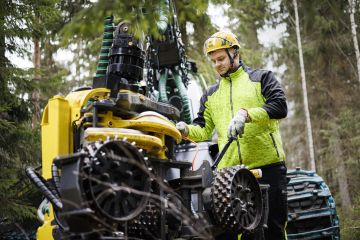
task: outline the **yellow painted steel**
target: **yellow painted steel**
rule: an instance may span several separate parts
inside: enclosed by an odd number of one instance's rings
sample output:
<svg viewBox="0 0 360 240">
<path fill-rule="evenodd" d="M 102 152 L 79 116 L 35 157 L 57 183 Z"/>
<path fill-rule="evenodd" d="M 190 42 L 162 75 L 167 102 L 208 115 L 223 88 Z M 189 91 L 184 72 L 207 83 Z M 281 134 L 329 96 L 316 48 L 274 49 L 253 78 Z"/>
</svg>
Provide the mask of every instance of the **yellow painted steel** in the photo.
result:
<svg viewBox="0 0 360 240">
<path fill-rule="evenodd" d="M 49 100 L 47 105 L 44 110 L 41 123 L 41 133 L 42 155 L 42 175 L 45 179 L 49 179 L 52 177 L 51 172 L 51 167 L 53 159 L 57 156 L 71 154 L 70 137 L 71 133 L 70 114 L 70 106 L 68 101 L 63 96 L 55 96 Z M 37 235 L 37 240 L 49 240 L 53 239 L 52 235 L 53 227 L 51 223 L 54 219 L 52 207 L 50 207 L 50 212 L 44 215 L 44 222 L 42 226 L 38 228 Z"/>
<path fill-rule="evenodd" d="M 165 158 L 165 147 L 163 144 L 162 140 L 157 137 L 145 134 L 140 131 L 130 129 L 114 128 L 87 128 L 84 134 L 84 139 L 88 142 L 92 142 L 100 140 L 105 141 L 109 137 L 113 139 L 117 137 L 117 138 L 122 139 L 126 138 L 127 141 L 136 143 L 136 147 L 146 150 L 149 155 L 154 157 L 161 158 Z"/>
<path fill-rule="evenodd" d="M 108 97 L 110 90 L 105 88 L 95 88 L 97 89 L 92 89 L 79 91 L 71 92 L 66 96 L 66 99 L 69 103 L 71 111 L 70 115 L 71 123 L 76 125 L 79 126 L 80 124 L 79 122 L 83 116 L 81 113 L 81 109 L 86 107 L 92 102 L 105 99 L 108 99 Z M 70 141 L 70 146 L 73 146 L 73 133 L 69 127 Z"/>
<path fill-rule="evenodd" d="M 55 96 L 49 100 L 47 105 L 44 110 L 41 123 L 41 135 L 42 157 L 42 176 L 46 179 L 51 179 L 51 168 L 52 162 L 55 157 L 59 155 L 66 155 L 70 153 L 70 131 L 71 127 L 70 122 L 70 107 L 68 101 L 64 97 L 60 96 Z"/>
<path fill-rule="evenodd" d="M 49 213 L 45 213 L 44 216 L 44 222 L 42 226 L 41 226 L 37 229 L 36 238 L 38 240 L 52 240 L 53 238 L 52 231 L 53 233 L 54 226 L 51 225 L 51 221 L 52 222 L 54 218 L 53 213 L 53 209 L 51 204 L 50 203 Z"/>
<path fill-rule="evenodd" d="M 252 169 L 250 170 L 251 172 L 255 177 L 255 178 L 259 179 L 262 178 L 262 170 L 260 169 Z"/>
<path fill-rule="evenodd" d="M 69 103 L 71 107 L 71 121 L 73 121 L 78 120 L 81 116 L 80 111 L 82 108 L 87 106 L 87 104 L 93 101 L 103 100 L 104 99 L 108 99 L 108 97 L 110 90 L 105 88 L 95 88 L 95 89 L 79 91 L 69 93 L 66 97 L 66 99 Z"/>
<path fill-rule="evenodd" d="M 175 139 L 177 143 L 181 143 L 181 136 L 180 132 L 176 129 L 175 125 L 171 122 L 164 116 L 152 111 L 146 111 L 133 118 L 129 119 L 122 119 L 113 115 L 112 112 L 108 112 L 105 114 L 99 114 L 98 116 L 99 118 L 98 125 L 102 127 L 123 128 L 127 128 L 134 129 L 146 132 L 151 132 L 170 136 Z"/>
<path fill-rule="evenodd" d="M 162 159 L 166 159 L 165 150 L 166 152 L 165 139 L 165 135 L 172 137 L 177 143 L 181 143 L 181 136 L 180 132 L 176 129 L 175 125 L 171 122 L 165 117 L 155 112 L 150 111 L 144 112 L 133 118 L 129 119 L 122 119 L 113 115 L 110 111 L 105 114 L 99 114 L 98 116 L 99 120 L 97 124 L 104 128 L 110 127 L 116 129 L 122 128 L 138 130 L 148 134 L 141 134 L 144 136 L 140 137 L 137 133 L 132 136 L 130 132 L 126 134 L 128 139 L 131 139 L 136 142 L 138 146 L 144 149 L 149 151 L 148 153 L 153 157 L 157 157 Z M 161 147 L 157 145 L 160 140 Z M 158 139 L 155 141 L 152 139 L 154 138 Z M 101 134 L 105 136 L 107 133 Z M 102 127 L 98 129 L 101 131 Z M 124 133 L 121 135 L 125 137 Z"/>
</svg>

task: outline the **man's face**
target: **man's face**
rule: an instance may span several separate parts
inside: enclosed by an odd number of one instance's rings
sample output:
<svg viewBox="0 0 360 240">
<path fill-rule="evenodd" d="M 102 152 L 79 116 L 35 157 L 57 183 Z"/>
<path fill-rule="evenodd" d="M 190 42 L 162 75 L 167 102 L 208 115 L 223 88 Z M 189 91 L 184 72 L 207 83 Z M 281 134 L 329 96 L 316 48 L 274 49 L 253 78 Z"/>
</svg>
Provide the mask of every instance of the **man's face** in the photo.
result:
<svg viewBox="0 0 360 240">
<path fill-rule="evenodd" d="M 230 60 L 225 50 L 226 49 L 220 49 L 209 53 L 209 56 L 212 62 L 214 67 L 216 70 L 220 75 L 224 75 L 227 72 L 231 65 L 230 62 Z M 229 49 L 231 55 L 233 55 L 233 49 Z"/>
</svg>

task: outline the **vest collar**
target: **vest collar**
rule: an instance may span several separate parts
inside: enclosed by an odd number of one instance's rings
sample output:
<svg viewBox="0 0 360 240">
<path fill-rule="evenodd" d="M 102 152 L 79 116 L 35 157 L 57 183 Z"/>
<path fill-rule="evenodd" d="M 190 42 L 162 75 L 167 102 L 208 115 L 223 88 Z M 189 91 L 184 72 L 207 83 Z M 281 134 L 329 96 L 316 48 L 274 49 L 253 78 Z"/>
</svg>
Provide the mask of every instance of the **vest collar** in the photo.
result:
<svg viewBox="0 0 360 240">
<path fill-rule="evenodd" d="M 223 79 L 227 79 L 228 80 L 237 78 L 245 72 L 243 67 L 241 64 L 238 69 L 234 72 L 229 74 L 229 76 L 223 77 Z"/>
</svg>

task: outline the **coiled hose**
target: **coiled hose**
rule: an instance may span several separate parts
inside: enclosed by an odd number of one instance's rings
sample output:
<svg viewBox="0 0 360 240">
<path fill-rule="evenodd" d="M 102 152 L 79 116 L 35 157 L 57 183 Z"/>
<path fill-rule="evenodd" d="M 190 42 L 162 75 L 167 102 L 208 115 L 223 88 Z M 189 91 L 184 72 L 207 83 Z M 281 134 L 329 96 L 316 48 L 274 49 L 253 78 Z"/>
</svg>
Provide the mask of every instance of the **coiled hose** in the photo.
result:
<svg viewBox="0 0 360 240">
<path fill-rule="evenodd" d="M 45 197 L 51 202 L 54 207 L 58 209 L 62 209 L 63 205 L 61 201 L 58 197 L 56 192 L 53 192 L 46 182 L 44 178 L 39 175 L 33 168 L 29 167 L 25 169 L 25 172 L 26 174 L 35 185 L 36 186 L 37 186 Z"/>
<path fill-rule="evenodd" d="M 109 16 L 104 18 L 104 30 L 102 43 L 99 60 L 96 71 L 96 77 L 102 77 L 106 75 L 107 68 L 109 63 L 109 52 L 113 42 L 113 34 L 114 30 L 113 21 L 113 16 Z"/>
<path fill-rule="evenodd" d="M 54 164 L 56 163 L 52 163 L 52 179 L 55 186 L 56 196 L 59 197 L 60 197 L 60 195 L 58 191 L 60 188 L 60 179 L 58 169 L 56 165 Z"/>
</svg>

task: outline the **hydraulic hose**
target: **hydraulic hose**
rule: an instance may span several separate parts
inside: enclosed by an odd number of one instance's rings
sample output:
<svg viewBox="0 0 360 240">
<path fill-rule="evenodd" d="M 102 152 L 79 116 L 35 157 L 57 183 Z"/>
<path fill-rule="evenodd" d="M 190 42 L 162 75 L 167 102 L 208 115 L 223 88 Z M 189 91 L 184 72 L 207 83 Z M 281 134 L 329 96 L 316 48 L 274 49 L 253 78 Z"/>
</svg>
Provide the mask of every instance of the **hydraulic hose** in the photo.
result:
<svg viewBox="0 0 360 240">
<path fill-rule="evenodd" d="M 179 95 L 181 99 L 183 107 L 183 113 L 182 111 L 183 116 L 183 120 L 188 124 L 191 124 L 192 121 L 190 109 L 190 102 L 186 92 L 186 89 L 184 83 L 183 83 L 178 71 L 174 69 L 172 69 L 174 80 L 176 86 L 179 91 Z"/>
<path fill-rule="evenodd" d="M 44 215 L 49 209 L 49 200 L 45 198 L 41 203 L 39 207 L 38 206 L 37 215 L 38 218 L 43 224 L 44 220 Z"/>
<path fill-rule="evenodd" d="M 162 102 L 167 103 L 168 101 L 168 99 L 166 89 L 168 74 L 168 70 L 166 67 L 163 72 L 160 74 L 159 85 L 159 101 Z"/>
<path fill-rule="evenodd" d="M 106 75 L 107 68 L 109 63 L 109 51 L 112 45 L 113 41 L 113 34 L 114 30 L 113 21 L 113 16 L 109 16 L 104 18 L 104 30 L 102 43 L 99 60 L 96 71 L 96 77 L 102 77 Z"/>
<path fill-rule="evenodd" d="M 54 207 L 58 209 L 62 209 L 63 205 L 61 201 L 56 195 L 56 193 L 53 193 L 47 185 L 45 179 L 42 177 L 36 172 L 35 172 L 33 168 L 29 167 L 25 169 L 25 172 L 26 174 L 35 185 L 36 186 L 37 186 L 45 197 L 52 203 Z"/>
<path fill-rule="evenodd" d="M 60 179 L 57 166 L 56 167 L 55 163 L 52 163 L 52 179 L 54 183 L 55 187 L 55 192 L 57 197 L 60 198 L 59 192 L 60 186 Z"/>
<path fill-rule="evenodd" d="M 169 14 L 169 10 L 167 1 L 166 0 L 162 2 L 164 3 L 165 8 L 160 8 L 159 15 L 159 20 L 156 24 L 160 34 L 164 34 L 166 32 L 169 22 L 168 16 Z"/>
</svg>

